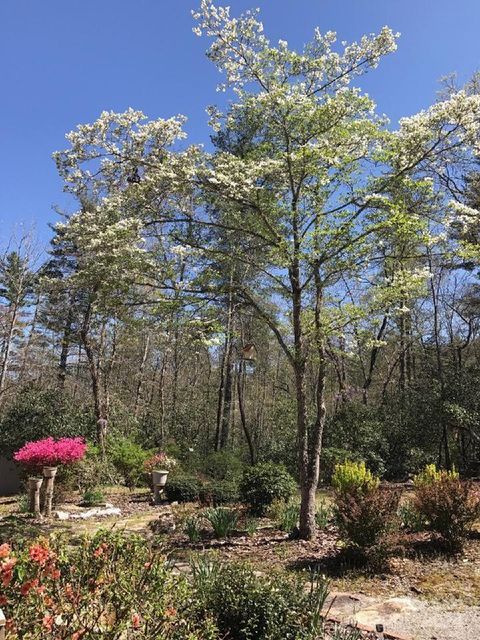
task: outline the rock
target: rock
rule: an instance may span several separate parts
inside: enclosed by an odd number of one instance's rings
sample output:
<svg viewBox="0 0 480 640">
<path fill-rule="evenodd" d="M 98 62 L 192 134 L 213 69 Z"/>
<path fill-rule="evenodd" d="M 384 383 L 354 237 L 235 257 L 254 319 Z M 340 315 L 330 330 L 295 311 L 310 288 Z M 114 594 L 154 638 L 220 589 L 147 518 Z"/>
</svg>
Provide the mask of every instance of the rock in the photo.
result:
<svg viewBox="0 0 480 640">
<path fill-rule="evenodd" d="M 103 507 L 97 507 L 72 513 L 64 511 L 58 510 L 54 512 L 54 517 L 60 520 L 70 520 L 79 519 L 84 520 L 93 518 L 117 516 L 121 515 L 121 509 L 108 503 Z"/>
</svg>

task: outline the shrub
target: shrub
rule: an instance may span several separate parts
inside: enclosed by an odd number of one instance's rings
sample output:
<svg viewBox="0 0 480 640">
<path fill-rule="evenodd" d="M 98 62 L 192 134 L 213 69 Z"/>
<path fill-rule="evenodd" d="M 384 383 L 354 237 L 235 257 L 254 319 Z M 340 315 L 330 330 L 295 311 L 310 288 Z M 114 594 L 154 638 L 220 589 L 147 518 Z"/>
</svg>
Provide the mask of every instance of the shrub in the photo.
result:
<svg viewBox="0 0 480 640">
<path fill-rule="evenodd" d="M 181 502 L 193 502 L 199 500 L 200 487 L 200 483 L 196 476 L 183 474 L 177 474 L 171 478 L 169 477 L 165 487 L 165 493 L 168 500 L 172 502 L 174 501 Z"/>
<path fill-rule="evenodd" d="M 51 390 L 41 389 L 35 386 L 21 389 L 13 403 L 7 408 L 0 425 L 2 436 L 0 446 L 0 451 L 9 456 L 26 442 L 38 440 L 49 437 L 57 438 L 81 436 L 87 438 L 94 436 L 96 428 L 94 416 L 80 404 L 72 401 L 68 394 L 57 389 Z"/>
<path fill-rule="evenodd" d="M 220 564 L 200 559 L 193 563 L 193 582 L 199 598 L 198 607 L 212 617 L 219 630 L 219 635 L 237 640 L 304 640 L 322 636 L 322 619 L 320 614 L 327 595 L 326 583 L 322 580 L 312 580 L 311 590 L 305 590 L 305 579 L 300 576 L 288 577 L 284 574 L 258 575 L 254 568 L 244 564 Z"/>
<path fill-rule="evenodd" d="M 143 538 L 103 531 L 75 546 L 54 538 L 35 541 L 26 548 L 14 551 L 7 545 L 0 545 L 2 592 L 2 608 L 7 619 L 7 637 L 12 640 L 26 637 L 45 638 L 117 640 L 136 637 L 146 640 L 181 640 L 187 637 L 192 640 L 218 640 L 220 636 L 211 620 L 195 605 L 196 595 L 185 577 L 173 573 L 160 553 L 151 550 Z"/>
<path fill-rule="evenodd" d="M 130 488 L 145 485 L 145 479 L 144 464 L 151 454 L 133 441 L 126 438 L 120 438 L 109 444 L 108 451 L 111 460 L 116 469 L 123 477 L 126 486 Z"/>
<path fill-rule="evenodd" d="M 264 514 L 267 508 L 276 500 L 281 500 L 286 501 L 296 493 L 297 487 L 295 481 L 282 464 L 278 465 L 271 463 L 261 463 L 245 470 L 240 486 L 240 495 L 243 501 L 249 505 L 251 512 L 260 515 Z"/>
<path fill-rule="evenodd" d="M 212 478 L 222 481 L 228 479 L 239 479 L 242 475 L 244 465 L 240 458 L 229 452 L 219 451 L 208 455 L 204 461 L 203 468 L 206 474 Z"/>
<path fill-rule="evenodd" d="M 380 480 L 371 473 L 366 467 L 365 462 L 356 462 L 346 461 L 345 463 L 336 465 L 334 473 L 332 477 L 332 484 L 336 492 L 340 494 L 352 494 L 365 495 L 379 486 Z"/>
<path fill-rule="evenodd" d="M 354 492 L 335 493 L 335 519 L 342 539 L 350 546 L 365 551 L 372 549 L 381 543 L 384 536 L 392 527 L 395 521 L 399 499 L 399 493 L 392 490 L 385 490 L 378 488 L 374 488 L 364 495 Z"/>
<path fill-rule="evenodd" d="M 335 518 L 341 537 L 350 546 L 365 552 L 376 547 L 381 543 L 384 536 L 391 528 L 395 520 L 400 495 L 397 491 L 379 489 L 379 479 L 367 470 L 364 463 L 347 462 L 341 465 L 337 465 L 332 481 L 335 491 Z"/>
<path fill-rule="evenodd" d="M 461 547 L 462 541 L 470 527 L 480 515 L 480 496 L 475 492 L 471 483 L 466 481 L 461 481 L 457 476 L 443 472 L 440 476 L 430 471 L 428 473 L 428 481 L 424 475 L 420 481 L 416 477 L 415 488 L 415 496 L 413 502 L 414 508 L 427 522 L 428 528 L 440 534 L 448 546 L 452 548 Z"/>
<path fill-rule="evenodd" d="M 103 459 L 98 448 L 94 444 L 88 443 L 85 457 L 78 463 L 59 472 L 60 476 L 66 475 L 64 482 L 82 492 L 89 490 L 94 489 L 98 486 L 116 484 L 121 482 L 122 477 L 118 470 L 113 463 L 111 459 Z"/>
<path fill-rule="evenodd" d="M 205 519 L 211 524 L 216 538 L 226 538 L 231 536 L 237 525 L 238 519 L 238 515 L 236 511 L 222 507 L 205 510 L 204 515 Z"/>
<path fill-rule="evenodd" d="M 51 466 L 66 465 L 74 463 L 80 460 L 84 457 L 87 446 L 83 439 L 78 437 L 74 438 L 62 438 L 56 441 L 51 437 L 40 440 L 28 442 L 14 454 L 14 460 L 28 468 L 38 470 L 45 466 Z"/>
<path fill-rule="evenodd" d="M 225 504 L 231 504 L 239 501 L 239 490 L 238 485 L 236 482 L 228 480 L 221 480 L 204 483 L 200 492 L 200 496 L 203 503 L 208 504 L 213 504 L 213 506 L 217 506 Z"/>
<path fill-rule="evenodd" d="M 355 456 L 357 455 L 348 450 L 334 447 L 322 447 L 320 468 L 321 480 L 326 483 L 330 484 L 332 481 L 332 477 L 335 471 L 336 466 L 352 460 L 360 462 L 362 458 Z"/>
<path fill-rule="evenodd" d="M 188 536 L 190 542 L 198 542 L 201 538 L 201 519 L 196 515 L 194 514 L 186 518 L 183 529 L 184 533 Z"/>
<path fill-rule="evenodd" d="M 459 479 L 459 474 L 454 469 L 450 471 L 444 470 L 437 470 L 436 465 L 434 464 L 428 464 L 421 472 L 414 476 L 413 482 L 415 487 L 417 488 L 431 485 L 444 479 Z"/>
<path fill-rule="evenodd" d="M 102 491 L 98 489 L 89 489 L 85 491 L 83 496 L 82 503 L 86 506 L 95 506 L 101 504 L 105 502 L 105 497 Z"/>
</svg>

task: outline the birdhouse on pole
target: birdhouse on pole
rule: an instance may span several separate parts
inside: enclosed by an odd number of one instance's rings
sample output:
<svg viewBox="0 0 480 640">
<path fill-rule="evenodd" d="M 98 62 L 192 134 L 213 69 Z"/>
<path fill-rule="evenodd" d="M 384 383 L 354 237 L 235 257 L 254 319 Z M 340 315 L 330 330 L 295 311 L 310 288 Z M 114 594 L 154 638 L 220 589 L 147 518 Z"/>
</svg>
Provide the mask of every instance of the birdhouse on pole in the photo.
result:
<svg viewBox="0 0 480 640">
<path fill-rule="evenodd" d="M 251 361 L 255 361 L 257 357 L 258 353 L 255 344 L 251 343 L 246 343 L 248 344 L 245 344 L 241 351 L 241 356 L 243 360 Z"/>
</svg>

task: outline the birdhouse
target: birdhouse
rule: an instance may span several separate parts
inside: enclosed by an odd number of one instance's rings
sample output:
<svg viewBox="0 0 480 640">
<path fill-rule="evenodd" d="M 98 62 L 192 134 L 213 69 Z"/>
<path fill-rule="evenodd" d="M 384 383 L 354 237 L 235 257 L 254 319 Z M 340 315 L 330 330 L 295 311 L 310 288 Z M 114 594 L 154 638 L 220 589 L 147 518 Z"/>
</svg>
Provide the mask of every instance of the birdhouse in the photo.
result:
<svg viewBox="0 0 480 640">
<path fill-rule="evenodd" d="M 256 346 L 252 343 L 248 343 L 243 347 L 241 353 L 243 361 L 244 360 L 251 361 L 255 361 L 257 357 L 257 351 Z"/>
</svg>

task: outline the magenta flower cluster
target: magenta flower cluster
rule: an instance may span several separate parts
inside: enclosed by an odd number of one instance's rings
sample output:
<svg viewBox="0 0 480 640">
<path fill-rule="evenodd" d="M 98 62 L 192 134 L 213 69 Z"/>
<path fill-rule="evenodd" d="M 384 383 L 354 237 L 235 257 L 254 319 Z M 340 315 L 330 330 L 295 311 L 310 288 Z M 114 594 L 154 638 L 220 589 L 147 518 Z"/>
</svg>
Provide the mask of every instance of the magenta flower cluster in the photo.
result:
<svg viewBox="0 0 480 640">
<path fill-rule="evenodd" d="M 62 438 L 57 441 L 50 437 L 38 441 L 28 442 L 14 454 L 14 460 L 28 467 L 36 468 L 40 468 L 44 466 L 53 466 L 71 464 L 83 458 L 85 454 L 87 446 L 84 440 L 80 437 L 70 438 Z"/>
</svg>

